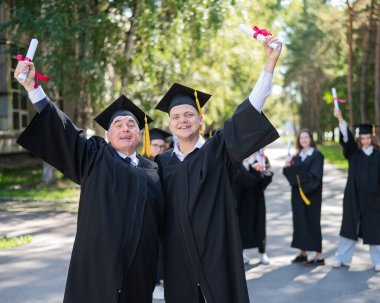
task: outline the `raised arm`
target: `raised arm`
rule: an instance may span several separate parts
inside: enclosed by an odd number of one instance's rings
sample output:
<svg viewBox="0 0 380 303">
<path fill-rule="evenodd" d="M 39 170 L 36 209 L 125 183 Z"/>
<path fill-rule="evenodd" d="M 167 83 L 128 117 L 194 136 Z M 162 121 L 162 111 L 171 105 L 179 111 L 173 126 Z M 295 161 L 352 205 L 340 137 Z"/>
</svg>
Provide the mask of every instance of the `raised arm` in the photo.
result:
<svg viewBox="0 0 380 303">
<path fill-rule="evenodd" d="M 264 68 L 251 93 L 249 99 L 251 103 L 258 112 L 261 112 L 267 98 L 270 93 L 272 86 L 273 72 L 281 52 L 273 49 L 268 45 L 273 42 L 281 45 L 282 44 L 277 37 L 273 36 L 268 36 L 264 44 L 265 50 L 265 64 Z"/>
<path fill-rule="evenodd" d="M 349 159 L 357 149 L 358 148 L 353 136 L 347 124 L 342 115 L 342 113 L 340 109 L 334 109 L 334 115 L 337 119 L 339 123 L 340 135 L 340 144 L 342 145 L 343 149 L 343 153 L 346 158 Z"/>
<path fill-rule="evenodd" d="M 35 65 L 31 62 L 23 61 L 19 61 L 15 71 L 14 76 L 19 83 L 27 90 L 29 98 L 37 112 L 40 113 L 43 109 L 48 103 L 47 97 L 41 86 L 35 87 Z M 27 76 L 25 82 L 19 82 L 18 75 L 23 72 L 27 72 Z"/>
<path fill-rule="evenodd" d="M 29 97 L 38 113 L 27 127 L 18 138 L 17 143 L 59 170 L 67 177 L 80 185 L 83 174 L 88 174 L 87 170 L 95 158 L 98 147 L 96 140 L 87 140 L 85 135 L 82 129 L 77 128 L 67 116 L 47 98 L 41 87 L 34 88 L 35 80 L 34 82 L 35 71 L 33 63 L 20 61 L 15 71 L 15 78 L 18 79 L 18 74 L 29 70 L 26 80 L 21 85 L 28 91 Z"/>
<path fill-rule="evenodd" d="M 265 102 L 271 90 L 271 85 L 273 76 L 272 74 L 281 52 L 277 51 L 268 46 L 268 43 L 275 42 L 281 44 L 276 37 L 267 37 L 265 45 L 265 67 L 248 99 L 238 106 L 232 118 L 227 121 L 224 126 L 224 134 L 226 146 L 232 165 L 236 165 L 237 162 L 241 162 L 245 158 L 272 142 L 279 137 L 278 133 L 265 116 L 261 112 Z"/>
</svg>

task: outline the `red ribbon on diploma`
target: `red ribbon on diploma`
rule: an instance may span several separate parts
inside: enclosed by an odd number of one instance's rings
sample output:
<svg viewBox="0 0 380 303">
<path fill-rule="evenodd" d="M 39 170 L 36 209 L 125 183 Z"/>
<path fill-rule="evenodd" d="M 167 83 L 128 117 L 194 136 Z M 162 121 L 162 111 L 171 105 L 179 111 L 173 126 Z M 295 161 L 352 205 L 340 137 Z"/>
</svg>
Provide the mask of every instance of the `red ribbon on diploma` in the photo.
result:
<svg viewBox="0 0 380 303">
<path fill-rule="evenodd" d="M 272 34 L 267 30 L 263 28 L 263 29 L 258 28 L 260 27 L 254 26 L 253 29 L 255 33 L 254 34 L 253 36 L 256 40 L 258 38 L 256 37 L 260 34 L 266 37 L 267 36 L 271 36 Z"/>
<path fill-rule="evenodd" d="M 333 100 L 336 100 L 340 103 L 345 103 L 346 101 L 347 100 L 337 98 L 333 98 Z"/>
<path fill-rule="evenodd" d="M 35 79 L 36 79 L 35 83 L 34 88 L 37 88 L 39 86 L 38 79 L 42 81 L 47 82 L 51 79 L 50 78 L 39 73 L 40 72 L 35 71 Z M 33 61 L 26 57 L 27 58 L 22 58 L 24 57 L 20 54 L 16 56 L 16 57 L 18 61 L 25 61 L 30 62 Z"/>
</svg>

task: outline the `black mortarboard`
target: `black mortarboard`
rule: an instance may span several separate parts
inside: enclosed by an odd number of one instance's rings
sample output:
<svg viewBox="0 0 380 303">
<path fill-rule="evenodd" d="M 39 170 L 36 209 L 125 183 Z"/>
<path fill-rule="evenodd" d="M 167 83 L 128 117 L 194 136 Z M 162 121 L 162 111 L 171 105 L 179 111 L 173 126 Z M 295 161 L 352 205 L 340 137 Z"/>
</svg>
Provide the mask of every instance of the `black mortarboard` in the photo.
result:
<svg viewBox="0 0 380 303">
<path fill-rule="evenodd" d="M 113 120 L 118 116 L 131 116 L 138 122 L 140 130 L 144 128 L 145 124 L 145 115 L 147 118 L 147 124 L 151 123 L 153 120 L 148 116 L 138 107 L 130 100 L 126 96 L 122 95 L 117 99 L 96 117 L 94 119 L 98 124 L 106 130 L 108 130 Z"/>
<path fill-rule="evenodd" d="M 201 116 L 202 114 L 201 108 L 206 104 L 206 102 L 210 99 L 211 95 L 206 93 L 201 92 L 177 83 L 174 83 L 171 87 L 159 102 L 155 108 L 164 112 L 169 113 L 172 107 L 179 105 L 186 104 L 190 105 L 196 108 Z M 196 102 L 197 98 L 199 101 L 199 108 Z"/>
<path fill-rule="evenodd" d="M 357 124 L 359 125 L 355 125 L 356 130 L 357 134 L 361 135 L 363 134 L 367 134 L 376 135 L 376 127 L 378 127 L 377 125 L 371 124 Z"/>
<path fill-rule="evenodd" d="M 169 137 L 171 136 L 171 134 L 165 131 L 158 128 L 154 128 L 150 130 L 150 140 L 152 140 L 159 139 L 164 140 Z"/>
</svg>

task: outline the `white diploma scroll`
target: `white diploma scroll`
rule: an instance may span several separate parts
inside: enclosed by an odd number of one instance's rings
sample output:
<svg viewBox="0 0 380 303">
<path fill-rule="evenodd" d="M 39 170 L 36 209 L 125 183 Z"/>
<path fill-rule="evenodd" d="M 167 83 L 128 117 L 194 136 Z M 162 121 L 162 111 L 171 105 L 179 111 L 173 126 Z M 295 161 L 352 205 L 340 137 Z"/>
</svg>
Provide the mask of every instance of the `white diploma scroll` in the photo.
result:
<svg viewBox="0 0 380 303">
<path fill-rule="evenodd" d="M 25 59 L 25 61 L 32 61 L 36 50 L 38 45 L 38 40 L 36 39 L 32 39 L 29 46 Z M 29 71 L 28 69 L 26 72 L 22 73 L 21 72 L 18 76 L 19 81 L 22 83 L 26 80 L 27 75 Z"/>
<path fill-rule="evenodd" d="M 291 140 L 288 140 L 287 143 L 287 151 L 288 155 L 290 155 L 291 149 L 291 144 L 292 146 Z"/>
<path fill-rule="evenodd" d="M 334 103 L 334 107 L 335 109 L 339 109 L 339 107 L 337 95 L 336 88 L 334 88 L 336 87 L 332 88 L 332 92 Z"/>
<path fill-rule="evenodd" d="M 291 156 L 291 151 L 292 143 L 290 139 L 287 141 L 287 160 L 290 161 L 292 157 Z"/>
<path fill-rule="evenodd" d="M 247 34 L 253 38 L 255 33 L 255 31 L 251 28 L 243 24 L 240 24 L 239 26 L 239 30 Z M 270 43 L 269 46 L 274 49 L 278 51 L 282 50 L 281 49 L 281 45 L 276 43 Z M 265 42 L 265 36 L 261 34 L 258 34 L 256 38 L 258 40 L 262 42 Z"/>
<path fill-rule="evenodd" d="M 263 151 L 263 149 L 260 149 L 258 153 L 259 155 L 259 163 L 263 166 L 265 167 L 265 161 Z"/>
</svg>

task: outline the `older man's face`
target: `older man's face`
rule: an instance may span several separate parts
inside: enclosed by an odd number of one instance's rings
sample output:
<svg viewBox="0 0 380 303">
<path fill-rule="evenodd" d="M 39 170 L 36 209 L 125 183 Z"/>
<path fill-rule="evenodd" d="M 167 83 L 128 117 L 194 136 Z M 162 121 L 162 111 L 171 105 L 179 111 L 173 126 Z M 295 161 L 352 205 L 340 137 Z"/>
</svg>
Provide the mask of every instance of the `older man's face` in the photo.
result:
<svg viewBox="0 0 380 303">
<path fill-rule="evenodd" d="M 136 121 L 133 117 L 129 116 L 122 116 L 120 117 L 116 117 L 111 124 L 109 129 L 107 135 L 108 140 L 113 148 L 122 153 L 128 156 L 135 152 L 139 142 L 140 138 L 140 132 L 139 127 Z"/>
</svg>

